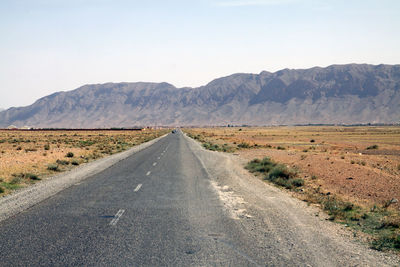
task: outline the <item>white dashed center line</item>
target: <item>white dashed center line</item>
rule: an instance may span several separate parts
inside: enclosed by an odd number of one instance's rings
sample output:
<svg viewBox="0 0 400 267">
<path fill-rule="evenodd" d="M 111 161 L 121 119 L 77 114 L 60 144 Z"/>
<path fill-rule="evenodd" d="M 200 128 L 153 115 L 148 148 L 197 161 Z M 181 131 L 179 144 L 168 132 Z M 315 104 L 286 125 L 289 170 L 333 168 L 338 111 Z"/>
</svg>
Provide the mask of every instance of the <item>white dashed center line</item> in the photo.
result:
<svg viewBox="0 0 400 267">
<path fill-rule="evenodd" d="M 157 164 L 157 162 L 155 162 L 154 161 L 153 166 L 156 166 Z"/>
<path fill-rule="evenodd" d="M 149 176 L 151 173 L 151 171 L 148 171 L 146 174 L 146 176 Z"/>
<path fill-rule="evenodd" d="M 122 215 L 125 211 L 126 210 L 120 209 L 116 214 L 109 224 L 113 226 L 116 225 Z"/>
<path fill-rule="evenodd" d="M 142 184 L 138 184 L 136 188 L 134 189 L 134 193 L 135 192 L 139 191 L 142 186 Z"/>
</svg>

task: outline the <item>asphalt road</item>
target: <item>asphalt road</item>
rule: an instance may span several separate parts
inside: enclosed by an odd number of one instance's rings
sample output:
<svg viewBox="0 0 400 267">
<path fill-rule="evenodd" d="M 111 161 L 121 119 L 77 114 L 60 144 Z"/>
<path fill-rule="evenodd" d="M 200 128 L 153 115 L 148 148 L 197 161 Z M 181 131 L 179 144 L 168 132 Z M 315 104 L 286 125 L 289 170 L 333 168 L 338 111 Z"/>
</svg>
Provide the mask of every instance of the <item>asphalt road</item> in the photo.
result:
<svg viewBox="0 0 400 267">
<path fill-rule="evenodd" d="M 210 177 L 182 134 L 178 132 L 167 136 L 156 143 L 103 171 L 61 192 L 18 215 L 8 219 L 0 223 L 0 266 L 176 266 L 316 266 L 315 262 L 307 262 L 307 255 L 313 253 L 306 247 L 293 250 L 276 235 L 269 233 L 267 229 L 257 229 L 258 235 L 250 234 L 253 229 L 241 221 L 232 218 L 217 193 L 210 184 Z M 335 259 L 327 258 L 324 266 L 335 265 Z M 288 246 L 287 249 L 273 249 L 278 246 Z"/>
</svg>

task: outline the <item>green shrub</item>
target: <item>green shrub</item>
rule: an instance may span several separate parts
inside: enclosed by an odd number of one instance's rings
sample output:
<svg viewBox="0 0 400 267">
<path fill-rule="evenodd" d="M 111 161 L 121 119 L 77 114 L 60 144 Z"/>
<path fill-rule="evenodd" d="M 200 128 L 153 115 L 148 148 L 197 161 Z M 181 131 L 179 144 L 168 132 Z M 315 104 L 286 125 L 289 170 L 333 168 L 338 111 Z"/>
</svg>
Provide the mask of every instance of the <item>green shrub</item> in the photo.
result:
<svg viewBox="0 0 400 267">
<path fill-rule="evenodd" d="M 378 149 L 378 145 L 373 145 L 366 148 L 368 150 L 374 149 Z"/>
<path fill-rule="evenodd" d="M 371 247 L 372 248 L 377 250 L 380 251 L 387 249 L 392 249 L 392 248 L 396 249 L 400 249 L 400 236 L 399 234 L 395 234 L 393 235 L 392 235 L 380 237 L 373 241 Z"/>
<path fill-rule="evenodd" d="M 44 150 L 50 150 L 50 145 L 49 144 L 45 144 L 44 146 Z"/>
<path fill-rule="evenodd" d="M 0 194 L 3 193 L 5 192 L 3 191 L 5 191 L 3 187 L 0 186 Z"/>
<path fill-rule="evenodd" d="M 285 165 L 274 162 L 267 157 L 263 159 L 255 159 L 249 162 L 245 168 L 252 172 L 260 173 L 264 175 L 263 178 L 272 182 L 280 186 L 290 189 L 303 186 L 304 184 L 304 180 L 296 177 L 296 173 L 292 170 L 288 169 Z"/>
<path fill-rule="evenodd" d="M 3 183 L 0 183 L 0 186 L 4 188 L 9 190 L 13 190 L 17 189 L 21 187 L 22 186 L 17 183 L 15 184 L 5 182 L 1 182 Z"/>
<path fill-rule="evenodd" d="M 60 159 L 56 160 L 56 163 L 60 165 L 69 165 L 69 161 L 63 160 L 58 160 Z"/>
<path fill-rule="evenodd" d="M 281 146 L 279 146 L 278 145 L 277 150 L 286 150 L 286 148 Z"/>
<path fill-rule="evenodd" d="M 25 177 L 30 179 L 33 180 L 41 180 L 37 175 L 30 173 L 28 173 L 24 175 Z"/>
<path fill-rule="evenodd" d="M 269 157 L 265 157 L 263 160 L 255 159 L 249 162 L 245 168 L 252 172 L 269 173 L 276 165 L 276 163 L 272 162 Z"/>
<path fill-rule="evenodd" d="M 329 196 L 321 202 L 324 209 L 325 210 L 327 211 L 330 216 L 331 214 L 331 220 L 333 220 L 337 218 L 342 219 L 347 218 L 346 213 L 352 211 L 354 207 L 353 203 L 342 201 L 334 197 Z"/>
<path fill-rule="evenodd" d="M 70 152 L 68 152 L 65 157 L 69 157 L 70 158 L 74 157 L 74 153 Z"/>
<path fill-rule="evenodd" d="M 22 180 L 22 177 L 20 176 L 16 176 L 8 183 L 12 185 L 20 184 Z"/>
<path fill-rule="evenodd" d="M 300 187 L 304 185 L 304 180 L 300 178 L 296 178 L 298 179 L 293 179 L 292 181 L 292 185 L 296 187 Z"/>
<path fill-rule="evenodd" d="M 73 160 L 72 162 L 71 160 L 71 164 L 76 166 L 80 164 L 79 163 L 77 160 Z"/>
<path fill-rule="evenodd" d="M 249 148 L 250 146 L 248 143 L 244 142 L 241 143 L 237 145 L 239 146 L 237 147 L 242 148 Z"/>
<path fill-rule="evenodd" d="M 291 175 L 291 174 L 285 166 L 279 165 L 275 167 L 269 172 L 268 179 L 269 180 L 273 181 L 275 179 L 280 178 L 289 179 Z"/>
<path fill-rule="evenodd" d="M 47 167 L 48 170 L 54 171 L 58 171 L 59 169 L 58 165 L 56 164 L 49 164 Z"/>
</svg>

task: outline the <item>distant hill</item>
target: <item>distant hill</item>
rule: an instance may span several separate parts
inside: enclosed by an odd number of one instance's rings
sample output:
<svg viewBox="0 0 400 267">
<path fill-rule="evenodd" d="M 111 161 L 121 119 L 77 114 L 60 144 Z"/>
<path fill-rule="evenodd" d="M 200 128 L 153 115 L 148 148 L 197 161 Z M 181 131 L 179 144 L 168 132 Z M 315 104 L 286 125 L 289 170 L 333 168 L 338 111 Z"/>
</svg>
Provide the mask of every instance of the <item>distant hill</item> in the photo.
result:
<svg viewBox="0 0 400 267">
<path fill-rule="evenodd" d="M 13 108 L 0 112 L 0 128 L 13 124 L 18 126 L 29 125 L 35 127 L 127 127 L 143 125 L 222 125 L 233 124 L 264 125 L 321 123 L 392 123 L 400 121 L 400 65 L 382 65 L 350 64 L 348 65 L 334 65 L 324 68 L 316 67 L 309 69 L 285 69 L 272 73 L 264 71 L 259 74 L 236 74 L 214 80 L 207 85 L 196 88 L 177 88 L 167 83 L 113 83 L 86 85 L 72 91 L 55 93 L 40 99 L 30 106 Z"/>
</svg>

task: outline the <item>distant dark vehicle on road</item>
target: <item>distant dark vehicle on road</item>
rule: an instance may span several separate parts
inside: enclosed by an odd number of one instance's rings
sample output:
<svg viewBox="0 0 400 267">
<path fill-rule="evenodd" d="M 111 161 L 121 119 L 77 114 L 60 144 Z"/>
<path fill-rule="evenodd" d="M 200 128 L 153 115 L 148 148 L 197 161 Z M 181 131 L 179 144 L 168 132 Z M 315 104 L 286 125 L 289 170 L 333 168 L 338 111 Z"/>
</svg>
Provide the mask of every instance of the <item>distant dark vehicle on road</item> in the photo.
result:
<svg viewBox="0 0 400 267">
<path fill-rule="evenodd" d="M 173 131 L 172 129 L 172 133 L 176 134 L 174 133 L 178 132 L 174 129 Z"/>
</svg>

